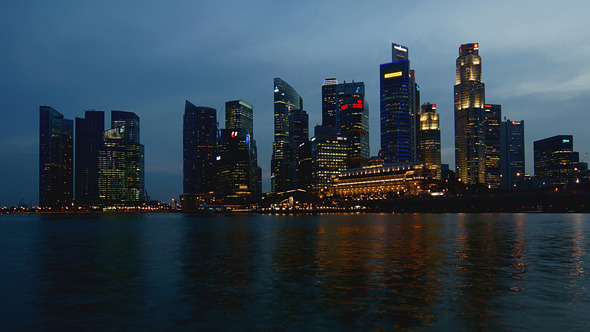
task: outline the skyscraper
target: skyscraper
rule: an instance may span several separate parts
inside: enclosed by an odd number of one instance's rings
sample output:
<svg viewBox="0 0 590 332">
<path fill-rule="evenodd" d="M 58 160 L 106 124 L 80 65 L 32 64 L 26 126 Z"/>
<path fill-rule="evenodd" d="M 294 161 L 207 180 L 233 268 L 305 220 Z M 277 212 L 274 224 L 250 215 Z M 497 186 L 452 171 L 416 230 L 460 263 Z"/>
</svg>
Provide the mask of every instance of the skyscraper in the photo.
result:
<svg viewBox="0 0 590 332">
<path fill-rule="evenodd" d="M 490 188 L 499 188 L 501 184 L 502 171 L 501 170 L 501 132 L 500 128 L 501 120 L 501 105 L 487 104 L 485 106 L 485 122 L 486 134 L 485 138 L 486 146 L 486 182 Z"/>
<path fill-rule="evenodd" d="M 502 184 L 501 182 L 502 188 L 511 190 L 518 189 L 523 183 L 525 172 L 525 156 L 524 121 L 515 121 L 507 120 L 501 122 L 501 154 Z"/>
<path fill-rule="evenodd" d="M 218 126 L 216 113 L 215 109 L 207 107 L 198 107 L 188 101 L 185 102 L 185 110 L 183 118 L 183 190 L 184 194 L 207 194 L 215 190 L 215 177 L 216 173 L 215 166 L 215 159 L 217 156 L 218 132 Z"/>
<path fill-rule="evenodd" d="M 454 88 L 455 145 L 455 162 L 457 170 L 457 175 L 464 183 L 469 184 L 486 183 L 486 146 L 485 141 L 486 137 L 485 118 L 485 86 L 482 81 L 481 58 L 479 54 L 479 46 L 476 42 L 470 44 L 462 44 L 459 49 L 459 56 L 456 61 L 456 84 Z"/>
<path fill-rule="evenodd" d="M 335 127 L 315 126 L 315 134 L 311 141 L 312 180 L 312 189 L 318 191 L 331 187 L 332 176 L 336 175 L 345 170 L 346 170 L 346 160 L 348 153 L 348 146 L 346 138 L 338 135 Z"/>
<path fill-rule="evenodd" d="M 291 145 L 290 122 L 290 118 L 294 110 L 303 110 L 303 103 L 302 99 L 295 89 L 283 80 L 279 78 L 274 78 L 274 134 L 273 151 L 271 163 L 271 190 L 276 192 L 294 189 L 294 183 L 291 172 L 293 163 L 297 160 L 292 160 Z"/>
<path fill-rule="evenodd" d="M 420 123 L 418 133 L 418 161 L 424 162 L 425 165 L 436 168 L 436 175 L 437 179 L 441 180 L 441 144 L 439 120 L 439 115 L 436 111 L 436 104 L 427 103 L 421 106 Z"/>
<path fill-rule="evenodd" d="M 99 195 L 102 205 L 124 205 L 128 204 L 135 205 L 144 201 L 144 147 L 140 142 L 139 118 L 135 113 L 122 111 L 111 111 L 111 129 L 104 132 L 103 137 L 104 141 L 103 146 L 99 153 Z"/>
<path fill-rule="evenodd" d="M 75 117 L 75 201 L 78 206 L 87 206 L 94 205 L 99 203 L 99 191 L 98 187 L 99 177 L 99 162 L 98 164 L 99 152 L 103 146 L 104 118 L 104 111 L 86 110 L 84 118 Z"/>
<path fill-rule="evenodd" d="M 250 192 L 254 194 L 259 194 L 260 181 L 259 174 L 259 169 L 257 161 L 257 153 L 256 142 L 253 135 L 253 106 L 242 100 L 226 101 L 225 119 L 226 123 L 226 128 L 221 130 L 217 167 L 218 171 L 218 187 L 222 193 L 229 194 L 242 187 L 247 187 Z"/>
<path fill-rule="evenodd" d="M 578 171 L 579 153 L 573 151 L 573 135 L 558 135 L 552 137 L 536 141 L 534 141 L 534 169 L 536 178 L 549 178 L 552 187 L 563 189 L 576 182 Z"/>
<path fill-rule="evenodd" d="M 381 149 L 380 154 L 386 163 L 408 162 L 416 160 L 416 137 L 417 113 L 419 104 L 416 100 L 419 89 L 416 84 L 414 72 L 411 68 L 407 47 L 392 43 L 392 62 L 380 65 L 380 93 Z"/>
<path fill-rule="evenodd" d="M 64 118 L 62 114 L 58 112 L 50 106 L 40 106 L 39 147 L 39 207 L 52 207 L 56 208 L 63 207 L 71 203 L 73 196 L 73 121 Z"/>
<path fill-rule="evenodd" d="M 337 100 L 337 94 L 336 90 L 338 83 L 337 78 L 326 78 L 322 86 L 322 126 L 326 126 L 337 127 L 337 114 L 339 106 Z"/>
</svg>

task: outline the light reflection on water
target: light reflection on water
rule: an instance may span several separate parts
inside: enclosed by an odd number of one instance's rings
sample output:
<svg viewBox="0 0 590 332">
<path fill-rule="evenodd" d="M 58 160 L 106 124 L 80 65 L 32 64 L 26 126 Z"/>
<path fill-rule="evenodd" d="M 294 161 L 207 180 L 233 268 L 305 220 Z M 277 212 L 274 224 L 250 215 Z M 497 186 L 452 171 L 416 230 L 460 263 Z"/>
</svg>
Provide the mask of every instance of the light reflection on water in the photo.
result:
<svg viewBox="0 0 590 332">
<path fill-rule="evenodd" d="M 0 300 L 5 326 L 14 329 L 106 329 L 189 330 L 210 328 L 238 330 L 316 330 L 483 329 L 590 329 L 590 291 L 588 243 L 590 215 L 574 214 L 403 214 L 288 216 L 225 216 L 204 218 L 178 214 L 145 215 L 47 216 L 0 216 L 0 283 L 3 296 Z"/>
</svg>

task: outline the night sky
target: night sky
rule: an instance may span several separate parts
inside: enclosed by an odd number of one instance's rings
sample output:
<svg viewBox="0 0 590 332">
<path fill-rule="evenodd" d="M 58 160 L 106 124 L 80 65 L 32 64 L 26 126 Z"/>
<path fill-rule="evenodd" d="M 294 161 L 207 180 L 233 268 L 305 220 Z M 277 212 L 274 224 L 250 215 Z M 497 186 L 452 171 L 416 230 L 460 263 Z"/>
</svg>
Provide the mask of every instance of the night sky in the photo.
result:
<svg viewBox="0 0 590 332">
<path fill-rule="evenodd" d="M 38 175 L 39 105 L 50 105 L 68 118 L 83 117 L 86 109 L 105 110 L 106 123 L 110 123 L 110 110 L 134 111 L 141 120 L 141 143 L 145 145 L 145 184 L 151 197 L 168 203 L 182 192 L 182 116 L 186 98 L 196 105 L 213 107 L 218 110 L 220 127 L 224 127 L 223 106 L 227 100 L 243 99 L 254 105 L 254 137 L 258 143 L 259 162 L 263 170 L 263 190 L 268 191 L 273 135 L 273 77 L 281 77 L 301 94 L 310 121 L 310 135 L 321 120 L 321 88 L 324 78 L 335 77 L 340 81 L 365 81 L 370 113 L 371 156 L 379 151 L 379 64 L 391 61 L 391 42 L 407 46 L 421 92 L 421 102 L 435 102 L 441 117 L 442 161 L 454 167 L 453 87 L 455 83 L 455 63 L 461 43 L 479 42 L 487 102 L 502 105 L 502 115 L 514 120 L 525 120 L 527 173 L 533 174 L 533 141 L 559 134 L 574 134 L 574 150 L 579 151 L 581 160 L 590 149 L 590 42 L 589 3 L 585 1 L 327 1 L 39 1 L 7 1 L 0 2 L 0 94 L 2 118 L 0 125 L 0 205 L 16 205 L 21 200 L 34 205 L 38 203 Z"/>
</svg>

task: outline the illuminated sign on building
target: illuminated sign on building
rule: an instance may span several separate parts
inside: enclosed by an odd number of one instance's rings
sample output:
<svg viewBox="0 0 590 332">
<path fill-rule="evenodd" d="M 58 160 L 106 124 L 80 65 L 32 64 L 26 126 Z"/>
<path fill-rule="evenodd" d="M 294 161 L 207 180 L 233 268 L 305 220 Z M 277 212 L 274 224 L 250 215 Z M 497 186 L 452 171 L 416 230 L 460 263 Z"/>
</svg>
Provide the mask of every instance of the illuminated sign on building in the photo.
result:
<svg viewBox="0 0 590 332">
<path fill-rule="evenodd" d="M 396 77 L 402 76 L 402 71 L 398 71 L 396 72 L 388 73 L 384 75 L 384 79 L 386 79 Z"/>
<path fill-rule="evenodd" d="M 571 141 L 568 139 L 562 139 L 562 143 L 568 143 Z"/>
<path fill-rule="evenodd" d="M 246 143 L 249 148 L 250 146 L 250 134 L 247 134 L 246 137 Z"/>
<path fill-rule="evenodd" d="M 394 44 L 394 49 L 404 52 L 405 52 L 409 51 L 405 48 L 401 46 L 395 45 Z"/>
</svg>

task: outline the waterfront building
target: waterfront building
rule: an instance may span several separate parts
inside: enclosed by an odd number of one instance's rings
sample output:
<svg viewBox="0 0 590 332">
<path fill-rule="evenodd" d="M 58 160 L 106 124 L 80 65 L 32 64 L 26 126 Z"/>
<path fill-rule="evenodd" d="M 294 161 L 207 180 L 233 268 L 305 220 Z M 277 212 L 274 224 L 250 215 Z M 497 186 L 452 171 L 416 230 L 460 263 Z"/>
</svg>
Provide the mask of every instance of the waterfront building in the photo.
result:
<svg viewBox="0 0 590 332">
<path fill-rule="evenodd" d="M 218 153 L 216 158 L 217 182 L 217 186 L 218 192 L 225 196 L 232 195 L 237 191 L 248 190 L 251 194 L 253 191 L 252 184 L 250 180 L 251 175 L 250 160 L 250 141 L 245 131 L 225 129 L 220 129 L 220 135 Z"/>
<path fill-rule="evenodd" d="M 144 184 L 144 147 L 140 142 L 140 123 L 139 118 L 134 112 L 116 111 L 111 111 L 111 128 L 103 133 L 103 145 L 99 153 L 99 198 L 102 205 L 136 205 L 144 202 L 145 189 Z"/>
<path fill-rule="evenodd" d="M 380 113 L 381 135 L 381 157 L 388 163 L 412 162 L 416 160 L 417 147 L 416 143 L 417 115 L 419 108 L 418 92 L 419 88 L 415 81 L 415 72 L 410 68 L 409 52 L 407 47 L 392 43 L 392 63 L 380 64 Z"/>
<path fill-rule="evenodd" d="M 338 110 L 337 113 L 337 124 L 339 135 L 347 139 L 348 148 L 346 160 L 346 168 L 357 168 L 366 163 L 370 157 L 369 136 L 369 107 L 365 97 L 365 86 L 363 82 L 353 82 L 351 83 L 343 83 L 336 85 L 337 101 Z"/>
<path fill-rule="evenodd" d="M 71 204 L 73 194 L 73 121 L 63 117 L 63 115 L 48 105 L 46 106 L 40 106 L 39 137 L 39 207 L 47 207 L 60 208 Z"/>
<path fill-rule="evenodd" d="M 495 189 L 500 187 L 502 175 L 501 162 L 501 105 L 490 104 L 486 104 L 484 108 L 485 112 L 485 121 L 486 135 L 485 139 L 486 145 L 486 182 L 489 188 Z"/>
<path fill-rule="evenodd" d="M 216 174 L 215 165 L 217 155 L 218 133 L 217 111 L 213 108 L 208 107 L 196 106 L 187 100 L 185 103 L 185 109 L 183 117 L 183 194 L 207 195 L 216 189 L 215 178 Z"/>
<path fill-rule="evenodd" d="M 299 189 L 302 189 L 308 192 L 312 190 L 313 177 L 312 176 L 312 169 L 313 165 L 312 158 L 311 141 L 306 141 L 298 146 L 298 166 L 297 170 L 298 180 Z"/>
<path fill-rule="evenodd" d="M 324 126 L 337 127 L 337 118 L 338 110 L 339 106 L 337 100 L 337 93 L 336 89 L 338 82 L 336 78 L 326 78 L 322 86 L 322 125 Z"/>
<path fill-rule="evenodd" d="M 550 182 L 551 187 L 563 189 L 577 182 L 578 172 L 579 153 L 573 151 L 573 135 L 558 135 L 552 137 L 536 141 L 534 141 L 534 164 L 535 178 L 548 178 Z"/>
<path fill-rule="evenodd" d="M 337 175 L 333 179 L 333 184 L 330 189 L 330 193 L 335 196 L 356 200 L 387 199 L 407 195 L 411 195 L 430 194 L 436 188 L 436 169 L 425 166 L 423 163 L 413 162 L 409 163 L 402 163 L 388 164 L 377 166 L 368 166 L 360 168 L 346 170 Z"/>
<path fill-rule="evenodd" d="M 454 111 L 455 133 L 455 161 L 458 178 L 465 184 L 486 183 L 486 159 L 485 101 L 485 86 L 482 80 L 482 68 L 478 43 L 461 44 L 459 51 L 459 56 L 456 60 L 456 83 L 454 87 Z"/>
<path fill-rule="evenodd" d="M 441 180 L 441 141 L 439 121 L 439 115 L 436 111 L 436 104 L 427 103 L 421 106 L 420 119 L 418 134 L 418 161 L 423 162 L 428 167 L 433 167 L 436 171 L 436 178 Z"/>
<path fill-rule="evenodd" d="M 295 189 L 296 182 L 292 175 L 297 161 L 292 158 L 296 155 L 292 153 L 291 145 L 291 139 L 295 136 L 290 134 L 290 127 L 297 122 L 292 118 L 294 113 L 301 114 L 296 110 L 303 110 L 303 101 L 299 94 L 286 82 L 279 78 L 274 78 L 274 133 L 273 152 L 271 162 L 271 191 L 285 191 L 291 189 Z"/>
<path fill-rule="evenodd" d="M 315 191 L 321 191 L 330 188 L 332 177 L 347 169 L 346 159 L 348 154 L 348 145 L 346 137 L 338 136 L 338 128 L 333 127 L 315 126 L 315 136 L 311 139 L 312 183 L 312 189 Z"/>
<path fill-rule="evenodd" d="M 524 121 L 511 121 L 509 119 L 501 122 L 501 154 L 502 184 L 502 188 L 510 190 L 519 189 L 522 187 L 525 176 L 525 150 L 524 127 Z"/>
<path fill-rule="evenodd" d="M 99 191 L 98 187 L 99 177 L 99 152 L 103 146 L 104 120 L 104 111 L 86 110 L 84 118 L 75 117 L 75 201 L 77 206 L 90 206 L 99 204 Z"/>
</svg>

